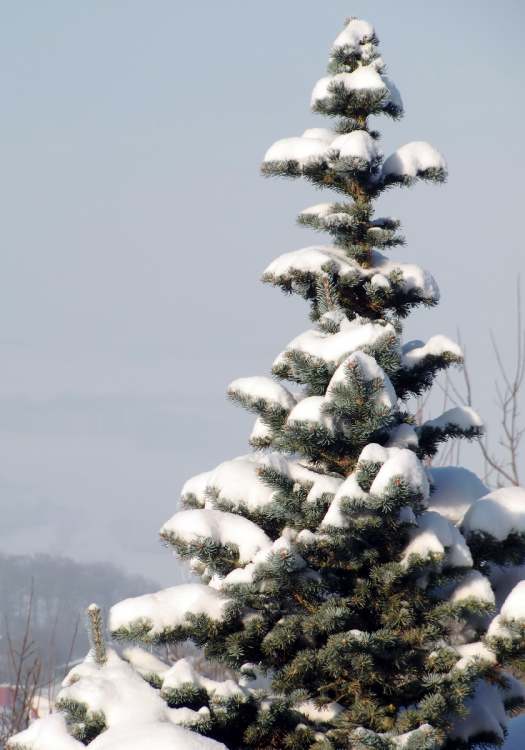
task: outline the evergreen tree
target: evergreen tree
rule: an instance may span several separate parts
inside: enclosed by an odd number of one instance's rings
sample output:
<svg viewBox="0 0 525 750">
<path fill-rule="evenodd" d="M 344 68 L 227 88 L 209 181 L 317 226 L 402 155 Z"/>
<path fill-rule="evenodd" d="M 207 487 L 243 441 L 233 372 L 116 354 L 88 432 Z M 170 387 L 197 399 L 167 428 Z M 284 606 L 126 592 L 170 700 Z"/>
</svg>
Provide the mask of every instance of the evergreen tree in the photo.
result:
<svg viewBox="0 0 525 750">
<path fill-rule="evenodd" d="M 524 657 L 525 633 L 525 492 L 517 487 L 490 492 L 472 472 L 459 467 L 432 468 L 431 462 L 444 440 L 479 437 L 482 423 L 471 408 L 456 408 L 418 426 L 410 409 L 411 399 L 428 390 L 439 372 L 462 361 L 461 348 L 442 335 L 402 344 L 402 323 L 413 307 L 437 305 L 440 293 L 432 276 L 415 265 L 391 261 L 382 253 L 404 244 L 398 220 L 375 217 L 374 204 L 387 188 L 409 186 L 419 180 L 443 182 L 447 174 L 444 158 L 426 142 L 409 143 L 384 159 L 371 116 L 402 117 L 401 96 L 387 76 L 371 24 L 350 18 L 331 49 L 329 75 L 315 84 L 312 109 L 333 119 L 334 129 L 316 128 L 273 144 L 263 161 L 262 174 L 306 179 L 316 187 L 334 190 L 338 200 L 304 209 L 298 223 L 332 235 L 333 245 L 306 248 L 280 256 L 265 271 L 263 280 L 308 300 L 314 327 L 295 338 L 275 360 L 270 377 L 240 378 L 229 386 L 229 397 L 258 416 L 250 439 L 254 451 L 189 480 L 182 490 L 183 509 L 165 524 L 160 533 L 202 580 L 121 602 L 111 609 L 109 625 L 114 639 L 156 645 L 191 640 L 203 649 L 207 660 L 230 670 L 221 681 L 198 674 L 186 658 L 169 665 L 136 645 L 122 654 L 168 707 L 169 718 L 236 749 L 323 750 L 424 750 L 498 746 L 504 737 L 506 713 L 522 704 L 525 690 L 507 669 Z M 79 680 L 70 680 L 61 697 L 65 724 L 84 742 L 97 747 L 113 717 L 82 685 L 93 664 L 82 667 Z M 131 669 L 112 652 L 105 653 L 97 674 Z"/>
</svg>

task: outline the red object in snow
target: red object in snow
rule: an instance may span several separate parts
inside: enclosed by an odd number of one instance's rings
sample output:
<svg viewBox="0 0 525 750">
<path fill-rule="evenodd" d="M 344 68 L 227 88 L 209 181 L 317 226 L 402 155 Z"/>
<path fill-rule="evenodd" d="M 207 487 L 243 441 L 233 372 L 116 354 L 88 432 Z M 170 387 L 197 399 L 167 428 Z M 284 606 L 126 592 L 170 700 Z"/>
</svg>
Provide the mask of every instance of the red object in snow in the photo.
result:
<svg viewBox="0 0 525 750">
<path fill-rule="evenodd" d="M 0 712 L 14 709 L 14 707 L 17 694 L 15 686 L 3 684 L 5 685 L 0 685 Z M 34 719 L 38 718 L 38 712 L 33 705 L 30 710 L 30 719 Z"/>
</svg>

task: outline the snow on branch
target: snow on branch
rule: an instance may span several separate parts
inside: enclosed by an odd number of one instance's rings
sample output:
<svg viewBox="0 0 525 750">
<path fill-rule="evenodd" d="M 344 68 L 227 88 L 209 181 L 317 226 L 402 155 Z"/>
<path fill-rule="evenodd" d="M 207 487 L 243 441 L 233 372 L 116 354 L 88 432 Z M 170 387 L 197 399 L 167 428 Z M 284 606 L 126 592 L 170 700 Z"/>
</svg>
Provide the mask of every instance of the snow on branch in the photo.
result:
<svg viewBox="0 0 525 750">
<path fill-rule="evenodd" d="M 396 333 L 392 324 L 370 322 L 357 319 L 353 321 L 343 321 L 340 331 L 334 334 L 328 334 L 315 329 L 311 329 L 301 334 L 290 342 L 284 351 L 279 354 L 273 364 L 274 368 L 286 362 L 287 354 L 293 352 L 301 352 L 333 366 L 338 365 L 343 359 L 359 349 L 366 347 L 373 347 L 386 337 L 396 341 Z"/>
<path fill-rule="evenodd" d="M 382 158 L 382 154 L 375 140 L 366 130 L 355 130 L 349 133 L 339 134 L 329 129 L 313 128 L 305 131 L 302 135 L 278 140 L 265 152 L 262 168 L 265 174 L 298 174 L 313 167 L 321 167 L 350 175 L 366 173 L 370 180 L 378 173 Z"/>
<path fill-rule="evenodd" d="M 406 144 L 399 148 L 384 161 L 381 174 L 383 183 L 387 185 L 395 183 L 410 185 L 417 179 L 439 182 L 445 181 L 447 176 L 447 165 L 443 156 L 432 146 L 426 142 L 416 141 Z"/>
<path fill-rule="evenodd" d="M 178 512 L 162 526 L 160 533 L 162 538 L 175 545 L 180 544 L 193 550 L 210 542 L 222 546 L 230 545 L 238 550 L 238 559 L 240 564 L 249 562 L 258 551 L 271 546 L 271 541 L 261 528 L 251 521 L 239 515 L 212 509 L 195 509 Z"/>
<path fill-rule="evenodd" d="M 377 44 L 377 39 L 374 28 L 370 23 L 364 20 L 352 17 L 348 21 L 342 32 L 338 35 L 333 44 L 333 50 L 344 50 L 347 55 L 354 54 L 358 54 L 361 56 L 368 51 L 368 47 Z"/>
<path fill-rule="evenodd" d="M 518 583 L 511 591 L 505 600 L 498 614 L 493 620 L 488 628 L 487 635 L 488 638 L 502 638 L 513 639 L 513 624 L 518 622 L 518 626 L 521 630 L 518 637 L 522 639 L 525 634 L 525 580 Z"/>
<path fill-rule="evenodd" d="M 389 410 L 394 409 L 397 403 L 397 396 L 390 380 L 383 370 L 377 363 L 375 359 L 361 351 L 357 351 L 352 354 L 339 365 L 331 379 L 326 392 L 326 400 L 331 401 L 336 400 L 338 391 L 351 383 L 356 374 L 365 381 L 374 382 L 378 385 L 377 389 L 372 393 L 370 401 L 378 406 L 382 406 Z"/>
<path fill-rule="evenodd" d="M 409 564 L 411 556 L 416 556 L 424 559 L 432 555 L 436 556 L 441 559 L 443 567 L 472 567 L 473 561 L 465 539 L 456 527 L 438 513 L 434 511 L 425 511 L 417 517 L 417 526 L 409 531 L 410 541 L 404 552 L 403 563 Z"/>
<path fill-rule="evenodd" d="M 114 637 L 126 637 L 127 634 L 136 632 L 145 641 L 160 641 L 167 635 L 178 631 L 182 631 L 189 626 L 188 615 L 202 616 L 218 623 L 226 618 L 232 601 L 204 584 L 191 583 L 176 586 L 151 594 L 126 599 L 113 606 L 110 611 L 109 626 Z"/>
<path fill-rule="evenodd" d="M 467 537 L 475 533 L 482 533 L 488 535 L 501 542 L 505 540 L 512 534 L 525 534 L 525 489 L 518 487 L 507 487 L 495 490 L 474 502 L 467 511 L 461 523 L 462 528 Z"/>
<path fill-rule="evenodd" d="M 425 422 L 417 429 L 419 438 L 421 453 L 427 455 L 433 455 L 437 452 L 438 444 L 452 438 L 461 438 L 472 439 L 483 435 L 483 423 L 480 417 L 471 407 L 459 406 L 448 410 L 439 417 Z"/>
<path fill-rule="evenodd" d="M 312 111 L 330 115 L 354 116 L 364 111 L 368 114 L 378 114 L 383 113 L 397 119 L 403 115 L 403 104 L 399 91 L 395 85 L 387 76 L 382 73 L 384 66 L 382 59 L 378 57 L 369 64 L 360 66 L 351 72 L 340 72 L 322 78 L 315 84 L 311 98 Z"/>
<path fill-rule="evenodd" d="M 398 304 L 421 302 L 427 305 L 434 305 L 439 301 L 440 295 L 439 288 L 433 276 L 427 271 L 415 264 L 392 261 L 376 250 L 372 250 L 367 265 L 362 265 L 348 255 L 343 248 L 335 246 L 313 246 L 283 254 L 270 263 L 263 273 L 262 281 L 282 287 L 285 291 L 294 291 L 309 299 L 316 290 L 315 285 L 316 281 L 338 277 L 339 286 L 344 286 L 350 289 L 361 287 L 366 291 L 369 286 L 371 290 L 382 288 L 386 295 L 382 305 L 388 308 L 391 298 Z M 436 338 L 435 349 L 439 344 L 439 337 Z M 337 297 L 339 290 L 335 288 L 334 293 Z"/>
<path fill-rule="evenodd" d="M 445 358 L 450 362 L 461 363 L 463 358 L 463 353 L 460 346 L 444 335 L 434 335 L 425 343 L 418 341 L 413 341 L 409 342 L 403 346 L 403 353 L 402 362 L 405 368 L 412 368 L 424 366 L 431 358 Z"/>
<path fill-rule="evenodd" d="M 261 376 L 237 378 L 228 387 L 228 396 L 244 407 L 259 414 L 272 416 L 279 421 L 292 409 L 296 402 L 295 397 L 283 386 L 270 378 Z"/>
<path fill-rule="evenodd" d="M 12 737 L 7 743 L 7 750 L 83 750 L 86 746 L 74 738 L 69 734 L 66 722 L 66 714 L 62 712 L 56 712 L 36 720 L 26 729 Z"/>
<path fill-rule="evenodd" d="M 430 467 L 428 471 L 432 486 L 432 491 L 429 501 L 429 510 L 434 510 L 453 523 L 459 523 L 473 503 L 488 493 L 488 488 L 475 473 L 463 467 L 453 466 L 444 467 Z"/>
<path fill-rule="evenodd" d="M 181 502 L 186 507 L 203 507 L 206 501 L 206 491 L 209 481 L 210 472 L 203 472 L 187 480 L 184 484 L 181 491 Z"/>
</svg>

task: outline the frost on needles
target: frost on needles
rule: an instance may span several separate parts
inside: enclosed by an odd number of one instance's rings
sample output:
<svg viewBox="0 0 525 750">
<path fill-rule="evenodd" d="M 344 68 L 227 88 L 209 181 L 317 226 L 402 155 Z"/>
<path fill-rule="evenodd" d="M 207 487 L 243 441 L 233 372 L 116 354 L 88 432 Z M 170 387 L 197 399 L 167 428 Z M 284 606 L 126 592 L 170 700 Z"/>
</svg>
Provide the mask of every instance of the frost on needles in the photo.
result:
<svg viewBox="0 0 525 750">
<path fill-rule="evenodd" d="M 116 642 L 130 642 L 120 656 L 111 648 L 98 663 L 92 654 L 67 677 L 54 713 L 10 741 L 16 750 L 73 750 L 85 745 L 107 750 L 207 748 L 302 750 L 432 750 L 498 746 L 504 737 L 507 714 L 522 704 L 525 691 L 509 669 L 523 657 L 525 626 L 525 490 L 509 487 L 492 492 L 466 467 L 431 467 L 431 460 L 445 440 L 480 436 L 483 424 L 472 408 L 456 408 L 419 425 L 410 410 L 411 398 L 429 390 L 438 372 L 463 361 L 459 346 L 440 334 L 423 341 L 402 342 L 402 322 L 414 307 L 437 305 L 440 293 L 433 277 L 417 265 L 389 260 L 388 250 L 404 244 L 398 219 L 374 215 L 374 203 L 387 188 L 446 179 L 446 164 L 440 153 L 427 142 L 406 143 L 385 158 L 371 116 L 402 117 L 401 95 L 386 74 L 373 27 L 365 21 L 350 19 L 332 47 L 328 74 L 314 86 L 312 109 L 328 117 L 332 128 L 314 128 L 271 145 L 263 161 L 262 174 L 303 179 L 334 192 L 331 201 L 303 209 L 298 223 L 328 235 L 327 243 L 285 253 L 267 266 L 263 281 L 303 297 L 310 305 L 311 328 L 295 337 L 274 359 L 271 375 L 237 378 L 228 389 L 230 398 L 257 416 L 250 440 L 253 450 L 186 481 L 182 491 L 182 509 L 164 524 L 160 534 L 201 580 L 121 602 L 110 611 L 109 628 Z M 208 662 L 223 668 L 219 680 L 198 671 L 188 658 L 169 663 L 155 656 L 155 647 L 189 640 L 201 647 Z"/>
</svg>

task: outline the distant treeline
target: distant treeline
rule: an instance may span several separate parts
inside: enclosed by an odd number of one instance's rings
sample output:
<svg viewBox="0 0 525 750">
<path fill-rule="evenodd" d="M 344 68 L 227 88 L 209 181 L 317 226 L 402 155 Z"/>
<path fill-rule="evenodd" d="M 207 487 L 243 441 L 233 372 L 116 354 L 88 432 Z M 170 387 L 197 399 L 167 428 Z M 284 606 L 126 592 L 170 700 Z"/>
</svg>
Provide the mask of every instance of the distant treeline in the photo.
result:
<svg viewBox="0 0 525 750">
<path fill-rule="evenodd" d="M 24 632 L 30 614 L 30 631 L 34 651 L 42 661 L 42 679 L 49 679 L 56 669 L 69 661 L 84 656 L 89 646 L 84 621 L 84 613 L 87 606 L 95 600 L 105 611 L 118 600 L 156 589 L 156 584 L 140 576 L 127 574 L 112 564 L 106 563 L 82 563 L 66 558 L 43 555 L 0 555 L 0 684 L 11 680 L 10 648 Z"/>
</svg>

